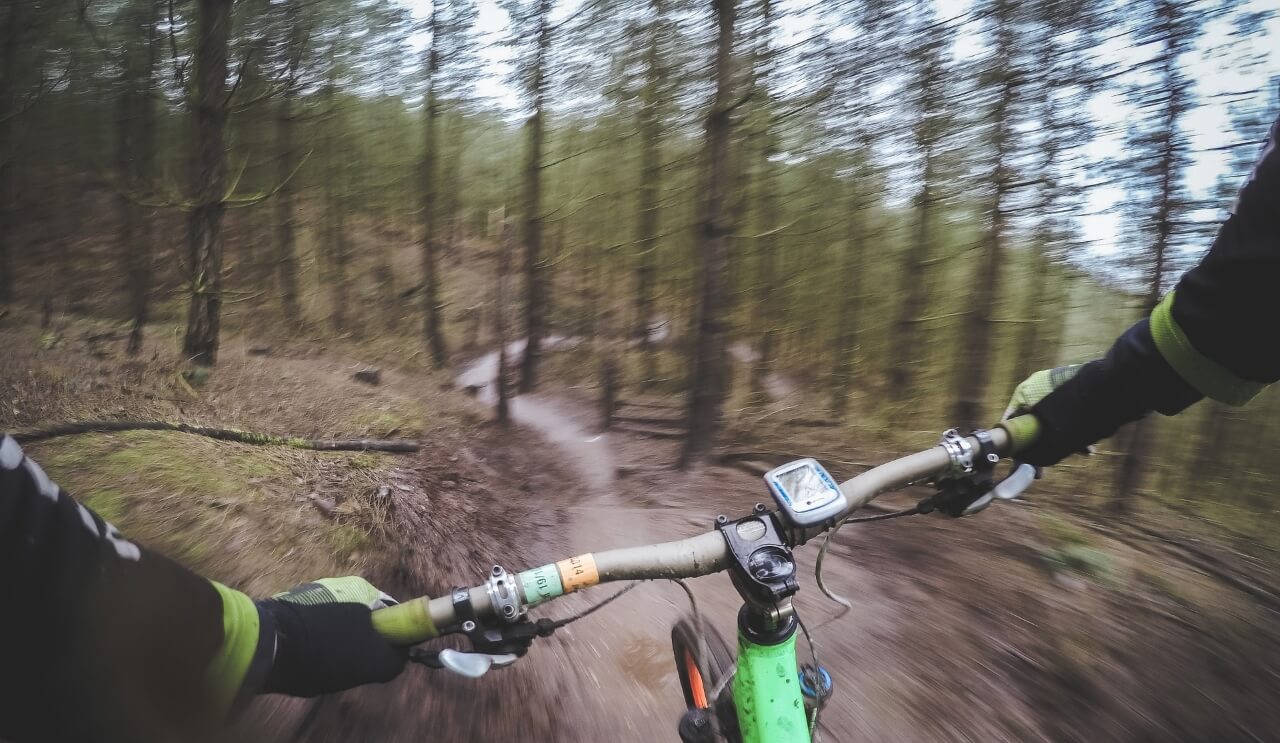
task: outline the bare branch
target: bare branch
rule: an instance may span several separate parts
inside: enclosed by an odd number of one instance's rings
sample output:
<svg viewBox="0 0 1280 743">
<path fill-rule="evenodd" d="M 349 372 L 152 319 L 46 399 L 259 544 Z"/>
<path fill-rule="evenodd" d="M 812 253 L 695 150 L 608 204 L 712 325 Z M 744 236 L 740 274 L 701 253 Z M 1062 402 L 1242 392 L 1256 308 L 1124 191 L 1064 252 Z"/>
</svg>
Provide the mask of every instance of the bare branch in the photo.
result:
<svg viewBox="0 0 1280 743">
<path fill-rule="evenodd" d="M 309 150 L 285 179 L 265 193 L 242 197 L 233 197 L 230 190 L 222 202 L 231 208 L 242 208 L 255 205 L 272 197 L 291 181 L 310 157 L 314 150 Z M 236 184 L 232 184 L 233 191 Z"/>
<path fill-rule="evenodd" d="M 237 71 L 234 84 L 221 105 L 221 109 L 228 110 L 231 108 L 230 104 L 240 87 L 244 79 L 246 70 L 257 48 L 252 46 L 247 52 Z"/>
</svg>

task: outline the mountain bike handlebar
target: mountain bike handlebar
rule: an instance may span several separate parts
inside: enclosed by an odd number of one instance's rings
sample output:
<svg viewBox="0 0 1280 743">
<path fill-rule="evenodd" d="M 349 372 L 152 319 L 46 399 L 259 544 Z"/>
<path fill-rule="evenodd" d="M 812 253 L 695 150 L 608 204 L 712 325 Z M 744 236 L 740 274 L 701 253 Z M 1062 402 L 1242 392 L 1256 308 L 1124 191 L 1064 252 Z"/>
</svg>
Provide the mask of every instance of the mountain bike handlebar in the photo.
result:
<svg viewBox="0 0 1280 743">
<path fill-rule="evenodd" d="M 497 566 L 487 583 L 437 598 L 421 597 L 373 612 L 373 623 L 378 632 L 395 644 L 412 645 L 444 634 L 472 631 L 475 622 L 503 621 L 514 622 L 530 607 L 582 588 L 613 581 L 693 578 L 720 572 L 729 566 L 730 554 L 724 537 L 719 531 L 712 531 L 682 540 L 589 553 L 510 575 Z M 795 547 L 825 532 L 881 494 L 923 481 L 944 476 L 956 469 L 959 457 L 981 450 L 982 442 L 975 436 L 955 437 L 937 446 L 880 465 L 839 484 L 849 506 L 843 513 L 816 527 L 788 530 L 788 539 Z M 1008 453 L 1011 438 L 1002 427 L 988 430 L 989 444 L 999 455 Z"/>
</svg>

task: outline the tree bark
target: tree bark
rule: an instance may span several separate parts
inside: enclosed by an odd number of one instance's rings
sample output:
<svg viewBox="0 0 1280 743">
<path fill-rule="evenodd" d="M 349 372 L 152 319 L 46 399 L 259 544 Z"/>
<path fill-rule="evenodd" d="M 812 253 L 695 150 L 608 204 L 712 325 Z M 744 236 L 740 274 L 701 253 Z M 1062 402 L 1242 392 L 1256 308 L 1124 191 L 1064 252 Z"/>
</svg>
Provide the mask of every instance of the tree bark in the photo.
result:
<svg viewBox="0 0 1280 743">
<path fill-rule="evenodd" d="M 1043 310 L 1050 307 L 1055 315 L 1065 314 L 1058 303 L 1049 296 L 1050 291 L 1056 295 L 1056 284 L 1062 278 L 1051 275 L 1053 265 L 1048 256 L 1049 238 L 1045 232 L 1039 231 L 1033 242 L 1031 249 L 1034 253 L 1028 281 L 1027 295 L 1020 317 L 1026 322 L 1017 337 L 1015 350 L 1015 375 L 1018 381 L 1052 363 L 1048 350 L 1051 346 L 1048 330 L 1045 326 L 1049 321 Z"/>
<path fill-rule="evenodd" d="M 299 299 L 298 264 L 296 254 L 296 235 L 295 186 L 292 176 L 297 164 L 295 156 L 295 112 L 298 89 L 296 82 L 288 86 L 281 97 L 279 116 L 277 120 L 278 166 L 279 189 L 274 197 L 276 210 L 277 234 L 276 275 L 283 316 L 288 325 L 297 327 L 301 322 Z M 288 38 L 286 52 L 286 62 L 290 75 L 295 74 L 300 63 L 304 32 L 300 15 L 299 0 L 290 0 L 285 10 Z"/>
<path fill-rule="evenodd" d="M 842 419 L 847 411 L 849 395 L 852 391 L 859 338 L 860 323 L 858 313 L 862 297 L 864 258 L 864 226 L 862 197 L 858 187 L 856 183 L 850 185 L 848 213 L 848 228 L 840 266 L 838 335 L 833 372 L 831 409 L 837 419 Z"/>
<path fill-rule="evenodd" d="M 1026 303 L 1021 314 L 1027 321 L 1017 339 L 1014 384 L 1056 361 L 1056 350 L 1062 318 L 1067 314 L 1061 303 L 1065 294 L 1059 284 L 1066 282 L 1065 277 L 1052 275 L 1054 265 L 1051 256 L 1052 246 L 1062 237 L 1056 215 L 1062 188 L 1059 175 L 1061 150 L 1069 142 L 1065 127 L 1071 122 L 1060 114 L 1055 97 L 1055 86 L 1042 82 L 1039 86 L 1037 114 L 1046 132 L 1041 146 L 1042 158 L 1039 164 L 1040 185 L 1036 208 L 1037 222 L 1032 247 L 1034 254 Z M 1053 34 L 1045 34 L 1037 45 L 1037 55 L 1051 73 L 1055 70 L 1062 53 Z"/>
<path fill-rule="evenodd" d="M 190 299 L 183 349 L 188 359 L 197 364 L 210 366 L 216 363 L 219 342 L 222 281 L 225 172 L 224 134 L 227 115 L 228 45 L 232 16 L 232 0 L 198 0 L 197 35 L 192 101 L 194 138 L 191 177 L 194 206 L 188 217 L 188 262 Z"/>
<path fill-rule="evenodd" d="M 1188 107 L 1187 85 L 1177 65 L 1179 51 L 1177 38 L 1180 8 L 1171 2 L 1161 2 L 1159 10 L 1161 20 L 1165 23 L 1162 54 L 1160 60 L 1163 88 L 1167 92 L 1156 137 L 1159 153 L 1156 165 L 1159 182 L 1158 196 L 1154 218 L 1155 238 L 1152 248 L 1150 281 L 1142 307 L 1142 316 L 1147 316 L 1160 301 L 1168 253 L 1178 202 L 1179 161 L 1180 157 L 1177 129 L 1179 119 Z M 1118 514 L 1132 511 L 1130 501 L 1143 485 L 1149 453 L 1152 449 L 1150 420 L 1145 418 L 1134 424 L 1120 469 L 1110 510 Z"/>
<path fill-rule="evenodd" d="M 1204 420 L 1196 437 L 1196 452 L 1192 458 L 1185 477 L 1185 496 L 1191 499 L 1199 497 L 1202 492 L 1213 487 L 1215 479 L 1225 470 L 1229 471 L 1229 459 L 1225 454 L 1233 450 L 1227 446 L 1227 410 L 1224 405 L 1212 400 L 1207 400 Z"/>
<path fill-rule="evenodd" d="M 1005 255 L 1005 232 L 1008 220 L 1008 199 L 1014 189 L 1010 161 L 1016 151 L 1014 126 L 1011 115 L 1016 102 L 1019 80 L 1013 56 L 1017 40 L 1014 28 L 1014 7 L 1011 0 L 996 0 L 993 7 L 997 41 L 994 69 L 999 78 L 999 90 L 992 113 L 994 171 L 992 176 L 993 188 L 988 214 L 988 227 L 983 250 L 971 282 L 971 306 L 964 319 L 960 336 L 960 366 L 951 414 L 952 423 L 973 430 L 983 425 L 985 395 L 988 385 L 994 341 L 994 326 L 992 322 L 1000 293 Z"/>
<path fill-rule="evenodd" d="M 348 316 L 349 290 L 347 270 L 350 256 L 347 242 L 346 207 L 338 195 L 336 180 L 346 171 L 341 158 L 333 158 L 330 153 L 324 184 L 326 236 L 331 267 L 331 321 L 334 331 L 341 333 L 351 327 Z M 335 137 L 330 141 L 337 143 Z"/>
<path fill-rule="evenodd" d="M 437 170 L 438 154 L 436 82 L 439 66 L 439 47 L 442 28 L 439 22 L 439 0 L 433 0 L 430 21 L 432 40 L 427 55 L 427 86 L 424 103 L 424 153 L 422 167 L 423 221 L 424 226 L 422 249 L 424 333 L 434 368 L 442 368 L 447 362 L 447 352 L 441 319 L 444 305 L 440 302 L 437 257 Z"/>
<path fill-rule="evenodd" d="M 762 216 L 763 234 L 755 240 L 757 250 L 756 275 L 754 280 L 756 328 L 759 333 L 749 382 L 753 400 L 764 402 L 768 399 L 767 380 L 772 372 L 776 350 L 781 309 L 778 305 L 777 256 L 779 241 L 776 233 L 781 221 L 777 185 L 777 169 L 772 159 L 780 149 L 775 125 L 770 86 L 775 62 L 770 38 L 773 21 L 773 0 L 760 0 L 761 40 L 754 49 L 752 93 L 757 100 L 758 132 L 761 143 L 756 184 L 757 208 Z M 747 198 L 738 200 L 745 208 Z"/>
<path fill-rule="evenodd" d="M 150 215 L 129 196 L 149 192 L 156 144 L 156 115 L 152 97 L 156 62 L 155 27 L 158 5 L 152 0 L 135 0 L 134 6 L 125 14 L 130 31 L 139 33 L 135 45 L 124 48 L 117 141 L 117 169 L 122 187 L 131 193 L 118 194 L 117 201 L 121 222 L 121 240 L 125 266 L 126 290 L 129 300 L 130 331 L 125 352 L 134 356 L 141 351 L 145 325 L 147 321 L 152 278 L 153 236 Z"/>
<path fill-rule="evenodd" d="M 706 123 L 706 199 L 699 239 L 699 303 L 694 320 L 696 331 L 691 385 L 688 397 L 688 433 L 678 462 L 682 468 L 705 455 L 710 449 L 721 421 L 723 402 L 728 386 L 726 357 L 728 329 L 726 313 L 727 291 L 728 243 L 732 230 L 726 205 L 729 189 L 732 80 L 732 50 L 736 9 L 734 0 L 711 0 L 718 30 L 714 64 L 714 95 Z"/>
<path fill-rule="evenodd" d="M 636 268 L 635 331 L 641 355 L 643 384 L 650 384 L 657 376 L 657 361 L 650 328 L 654 316 L 659 218 L 659 199 L 661 188 L 661 120 L 657 109 L 661 98 L 659 90 L 663 74 L 660 67 L 660 35 L 665 16 L 664 0 L 650 0 L 651 21 L 645 58 L 645 85 L 641 92 L 639 123 L 641 158 L 641 177 L 638 195 L 637 241 L 639 252 Z"/>
<path fill-rule="evenodd" d="M 16 63 L 22 32 L 24 1 L 8 2 L 0 57 L 0 139 L 0 310 L 5 309 L 15 300 L 12 221 L 13 202 L 16 196 L 15 174 L 14 119 L 17 114 L 17 102 L 16 98 L 17 78 Z"/>
<path fill-rule="evenodd" d="M 779 303 L 777 254 L 779 249 L 778 236 L 774 233 L 780 222 L 775 170 L 770 159 L 776 152 L 776 143 L 771 132 L 765 135 L 766 146 L 762 149 L 761 166 L 758 187 L 759 208 L 763 217 L 765 234 L 756 240 L 758 250 L 757 275 L 755 279 L 757 323 L 760 332 L 750 382 L 752 394 L 762 400 L 767 400 L 766 381 L 773 370 L 781 310 Z"/>
<path fill-rule="evenodd" d="M 507 278 L 510 268 L 510 255 L 512 251 L 511 227 L 503 223 L 499 238 L 495 264 L 494 315 L 494 328 L 498 346 L 498 361 L 496 375 L 494 381 L 496 397 L 495 417 L 501 425 L 506 426 L 510 424 L 510 404 L 509 399 L 506 308 Z"/>
<path fill-rule="evenodd" d="M 545 285 L 541 255 L 543 235 L 542 202 L 542 163 L 545 134 L 546 64 L 552 32 L 550 21 L 551 0 L 538 0 L 537 35 L 530 90 L 532 95 L 533 113 L 527 123 L 527 156 L 524 173 L 524 219 L 526 314 L 526 346 L 521 365 L 520 391 L 525 394 L 536 387 L 542 340 L 546 330 Z"/>
<path fill-rule="evenodd" d="M 902 299 L 896 324 L 897 334 L 890 342 L 889 397 L 895 402 L 903 402 L 914 392 L 916 376 L 924 355 L 922 349 L 924 332 L 921 322 L 927 303 L 928 262 L 932 251 L 931 223 L 935 198 L 934 189 L 937 176 L 939 154 L 938 147 L 941 137 L 938 115 L 945 71 L 936 41 L 926 41 L 920 51 L 917 75 L 915 113 L 917 117 L 913 137 L 923 159 L 921 184 L 914 201 L 915 235 L 903 255 L 899 293 Z"/>
</svg>

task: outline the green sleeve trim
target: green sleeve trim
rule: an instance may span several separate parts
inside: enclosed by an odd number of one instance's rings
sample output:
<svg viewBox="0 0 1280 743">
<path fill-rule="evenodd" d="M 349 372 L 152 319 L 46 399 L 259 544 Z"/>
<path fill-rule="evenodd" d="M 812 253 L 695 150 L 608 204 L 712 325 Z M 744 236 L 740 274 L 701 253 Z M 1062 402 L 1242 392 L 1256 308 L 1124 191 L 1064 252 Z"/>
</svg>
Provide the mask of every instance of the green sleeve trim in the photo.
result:
<svg viewBox="0 0 1280 743">
<path fill-rule="evenodd" d="M 211 582 L 221 597 L 223 606 L 223 644 L 211 662 L 207 672 L 207 686 L 211 693 L 212 711 L 217 720 L 225 720 L 242 685 L 257 648 L 259 632 L 259 616 L 257 607 L 247 595 L 216 582 Z"/>
<path fill-rule="evenodd" d="M 1243 379 L 1224 367 L 1200 353 L 1192 344 L 1174 319 L 1172 312 L 1175 294 L 1171 290 L 1151 313 L 1150 327 L 1156 347 L 1174 370 L 1195 389 L 1206 396 L 1223 403 L 1236 406 L 1243 405 L 1248 402 L 1264 388 L 1264 384 Z"/>
</svg>

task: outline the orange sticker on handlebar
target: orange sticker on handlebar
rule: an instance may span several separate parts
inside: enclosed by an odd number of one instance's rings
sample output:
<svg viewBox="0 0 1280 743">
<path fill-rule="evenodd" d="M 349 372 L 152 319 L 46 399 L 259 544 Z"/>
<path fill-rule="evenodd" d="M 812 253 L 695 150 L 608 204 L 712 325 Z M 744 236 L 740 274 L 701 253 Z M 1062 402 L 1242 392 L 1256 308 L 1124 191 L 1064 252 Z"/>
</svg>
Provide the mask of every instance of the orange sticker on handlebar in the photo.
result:
<svg viewBox="0 0 1280 743">
<path fill-rule="evenodd" d="M 599 584 L 599 576 L 593 555 L 588 553 L 556 562 L 565 593 Z"/>
</svg>

